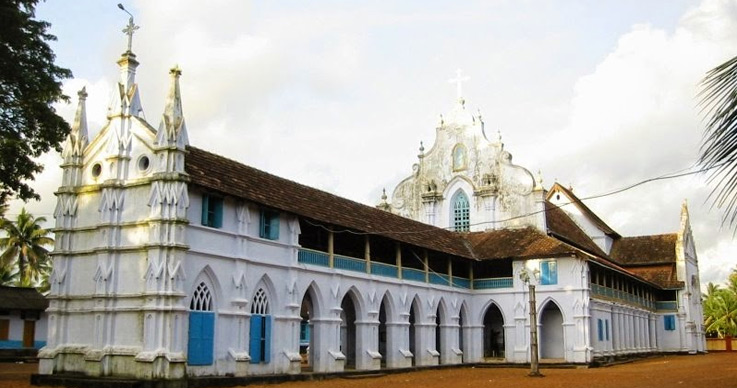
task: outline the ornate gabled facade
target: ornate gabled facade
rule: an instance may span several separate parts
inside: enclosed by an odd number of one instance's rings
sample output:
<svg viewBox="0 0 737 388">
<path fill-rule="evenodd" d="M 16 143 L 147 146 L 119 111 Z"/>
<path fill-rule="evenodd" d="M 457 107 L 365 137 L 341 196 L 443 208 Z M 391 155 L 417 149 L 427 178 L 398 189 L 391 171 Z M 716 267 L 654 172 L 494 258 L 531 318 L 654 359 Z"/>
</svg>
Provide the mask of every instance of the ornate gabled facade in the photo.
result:
<svg viewBox="0 0 737 388">
<path fill-rule="evenodd" d="M 486 139 L 481 118 L 468 113 L 462 98 L 440 125 L 433 148 L 420 154 L 415 170 L 377 209 L 281 178 L 189 145 L 179 86 L 180 69 L 172 68 L 170 89 L 158 130 L 143 118 L 135 78 L 136 60 L 129 48 L 118 62 L 122 73 L 104 125 L 88 143 L 84 89 L 79 94 L 79 107 L 63 152 L 63 179 L 57 192 L 56 241 L 51 286 L 47 345 L 39 352 L 39 383 L 55 383 L 79 376 L 157 381 L 160 386 L 183 386 L 202 376 L 230 376 L 233 384 L 250 375 L 321 373 L 495 361 L 530 362 L 529 326 L 539 327 L 540 358 L 582 364 L 652 352 L 698 352 L 704 350 L 696 252 L 685 206 L 678 234 L 623 239 L 568 190 L 556 184 L 547 193 L 529 171 L 512 163 L 501 142 Z M 537 283 L 538 322 L 531 322 L 526 281 Z"/>
<path fill-rule="evenodd" d="M 487 138 L 481 114 L 473 115 L 467 109 L 465 100 L 459 95 L 457 102 L 448 115 L 441 116 L 434 143 L 428 152 L 421 145 L 417 163 L 412 166 L 412 175 L 400 182 L 392 193 L 390 206 L 380 205 L 385 210 L 435 226 L 457 231 L 479 231 L 515 227 L 531 226 L 544 231 L 544 217 L 538 216 L 544 211 L 542 189 L 529 170 L 512 163 L 512 155 L 504 147 L 499 133 L 492 142 Z"/>
</svg>

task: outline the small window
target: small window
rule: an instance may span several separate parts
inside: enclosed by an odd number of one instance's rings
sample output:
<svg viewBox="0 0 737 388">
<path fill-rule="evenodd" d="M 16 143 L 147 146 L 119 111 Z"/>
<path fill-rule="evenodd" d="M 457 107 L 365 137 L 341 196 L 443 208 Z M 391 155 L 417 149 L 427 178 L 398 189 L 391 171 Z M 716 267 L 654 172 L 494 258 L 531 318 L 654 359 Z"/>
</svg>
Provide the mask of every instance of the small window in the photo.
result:
<svg viewBox="0 0 737 388">
<path fill-rule="evenodd" d="M 470 230 L 470 207 L 468 198 L 463 191 L 459 190 L 452 200 L 452 208 L 453 226 L 455 231 L 466 232 Z"/>
<path fill-rule="evenodd" d="M 599 341 L 603 341 L 604 339 L 604 335 L 603 320 L 598 318 L 597 323 L 598 335 L 598 339 Z"/>
<path fill-rule="evenodd" d="M 466 154 L 466 150 L 465 146 L 461 144 L 457 144 L 453 150 L 453 170 L 458 171 L 465 170 L 467 165 Z"/>
<path fill-rule="evenodd" d="M 209 194 L 204 194 L 202 201 L 202 225 L 217 228 L 222 228 L 223 203 L 223 199 Z"/>
<path fill-rule="evenodd" d="M 673 315 L 665 315 L 664 318 L 664 329 L 668 331 L 674 331 L 675 329 L 675 316 Z"/>
<path fill-rule="evenodd" d="M 541 285 L 552 285 L 557 284 L 557 264 L 555 260 L 548 261 L 543 261 L 540 263 L 541 279 Z"/>
<path fill-rule="evenodd" d="M 610 339 L 609 322 L 608 318 L 607 320 L 603 321 L 605 322 L 605 337 L 606 341 L 609 341 Z"/>
<path fill-rule="evenodd" d="M 272 240 L 278 240 L 279 236 L 279 212 L 273 210 L 265 209 L 261 209 L 260 216 L 260 237 Z"/>
</svg>

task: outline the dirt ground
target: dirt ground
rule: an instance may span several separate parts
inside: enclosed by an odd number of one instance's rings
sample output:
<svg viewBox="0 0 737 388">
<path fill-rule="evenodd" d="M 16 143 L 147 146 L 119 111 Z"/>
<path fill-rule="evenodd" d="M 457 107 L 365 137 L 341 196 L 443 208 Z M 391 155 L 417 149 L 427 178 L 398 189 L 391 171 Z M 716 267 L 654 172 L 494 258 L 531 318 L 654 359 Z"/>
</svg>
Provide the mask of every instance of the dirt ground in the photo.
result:
<svg viewBox="0 0 737 388">
<path fill-rule="evenodd" d="M 544 378 L 534 378 L 526 377 L 527 370 L 518 368 L 459 368 L 395 374 L 376 378 L 348 379 L 338 378 L 330 380 L 287 383 L 275 385 L 249 385 L 254 388 L 365 388 L 381 386 L 396 388 L 412 387 L 433 388 L 454 388 L 492 386 L 496 388 L 512 387 L 517 388 L 535 387 L 558 388 L 594 387 L 598 388 L 661 387 L 665 388 L 684 387 L 729 388 L 737 387 L 737 352 L 731 353 L 712 353 L 707 355 L 654 357 L 635 362 L 602 368 L 580 369 L 551 369 L 541 368 Z M 36 372 L 37 364 L 7 364 L 0 364 L 0 388 L 29 388 L 30 374 Z"/>
</svg>

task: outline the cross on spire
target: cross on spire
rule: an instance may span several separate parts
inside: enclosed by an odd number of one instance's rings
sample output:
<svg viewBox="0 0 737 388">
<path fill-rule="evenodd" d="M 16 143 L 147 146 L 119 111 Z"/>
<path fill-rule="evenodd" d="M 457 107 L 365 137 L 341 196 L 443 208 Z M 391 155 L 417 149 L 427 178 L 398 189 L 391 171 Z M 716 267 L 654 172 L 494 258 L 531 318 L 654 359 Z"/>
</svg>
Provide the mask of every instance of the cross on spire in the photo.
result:
<svg viewBox="0 0 737 388">
<path fill-rule="evenodd" d="M 459 100 L 462 99 L 462 83 L 471 79 L 467 76 L 463 76 L 462 74 L 462 70 L 460 68 L 456 70 L 456 77 L 448 80 L 449 83 L 456 83 L 457 92 L 457 96 Z"/>
<path fill-rule="evenodd" d="M 123 5 L 119 2 L 118 7 L 119 8 L 130 16 L 129 21 L 127 26 L 122 30 L 128 37 L 127 53 L 132 53 L 132 40 L 134 32 L 139 29 L 139 26 L 135 25 L 133 15 L 125 9 Z"/>
<path fill-rule="evenodd" d="M 132 40 L 134 32 L 139 29 L 139 26 L 135 25 L 133 22 L 133 18 L 131 17 L 130 16 L 128 25 L 121 31 L 128 35 L 128 39 L 127 52 L 132 52 Z"/>
</svg>

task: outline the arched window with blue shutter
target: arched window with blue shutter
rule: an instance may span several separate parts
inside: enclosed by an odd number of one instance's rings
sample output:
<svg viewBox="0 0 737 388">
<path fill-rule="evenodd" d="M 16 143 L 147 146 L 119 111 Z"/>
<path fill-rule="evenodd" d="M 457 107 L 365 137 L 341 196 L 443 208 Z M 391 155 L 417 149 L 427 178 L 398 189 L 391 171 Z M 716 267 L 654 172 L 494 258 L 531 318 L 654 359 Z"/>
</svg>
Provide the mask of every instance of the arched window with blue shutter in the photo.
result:
<svg viewBox="0 0 737 388">
<path fill-rule="evenodd" d="M 212 295 L 207 285 L 202 281 L 196 288 L 194 292 L 190 303 L 189 322 L 189 328 L 187 360 L 189 365 L 212 365 L 213 361 L 214 317 Z"/>
<path fill-rule="evenodd" d="M 453 221 L 452 225 L 455 231 L 469 231 L 470 227 L 470 206 L 468 198 L 462 190 L 459 190 L 452 198 L 452 205 L 451 203 L 452 212 L 451 216 Z"/>
<path fill-rule="evenodd" d="M 259 288 L 254 296 L 251 306 L 250 331 L 249 348 L 251 359 L 251 363 L 270 363 L 271 339 L 272 317 L 270 314 L 269 304 L 267 295 L 263 288 Z"/>
</svg>

